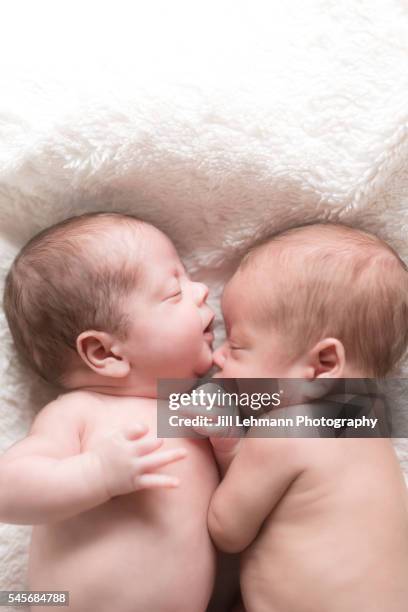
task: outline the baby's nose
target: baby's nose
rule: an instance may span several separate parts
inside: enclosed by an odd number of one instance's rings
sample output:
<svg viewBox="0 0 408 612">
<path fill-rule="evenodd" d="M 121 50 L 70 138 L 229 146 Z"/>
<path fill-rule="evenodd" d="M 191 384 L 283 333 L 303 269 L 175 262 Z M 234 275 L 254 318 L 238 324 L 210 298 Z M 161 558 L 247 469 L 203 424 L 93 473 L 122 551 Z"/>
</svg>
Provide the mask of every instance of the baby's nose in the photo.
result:
<svg viewBox="0 0 408 612">
<path fill-rule="evenodd" d="M 225 351 L 225 343 L 223 343 L 219 348 L 214 351 L 213 356 L 213 361 L 214 365 L 215 365 L 221 369 L 223 368 L 226 360 Z"/>
<path fill-rule="evenodd" d="M 209 292 L 209 289 L 207 285 L 201 282 L 197 282 L 195 283 L 196 287 L 196 294 L 198 302 L 199 305 L 203 304 L 206 300 L 208 296 Z"/>
</svg>

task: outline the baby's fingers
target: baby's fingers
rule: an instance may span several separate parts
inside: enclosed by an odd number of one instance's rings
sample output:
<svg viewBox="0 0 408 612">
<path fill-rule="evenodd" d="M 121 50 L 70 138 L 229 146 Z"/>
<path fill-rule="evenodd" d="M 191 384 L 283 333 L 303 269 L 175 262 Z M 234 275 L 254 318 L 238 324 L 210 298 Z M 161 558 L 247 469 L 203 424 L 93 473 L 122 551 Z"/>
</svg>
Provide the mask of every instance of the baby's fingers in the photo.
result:
<svg viewBox="0 0 408 612">
<path fill-rule="evenodd" d="M 162 439 L 147 438 L 140 441 L 135 444 L 134 451 L 138 456 L 142 456 L 152 452 L 156 450 L 162 446 L 164 440 Z"/>
<path fill-rule="evenodd" d="M 151 471 L 171 463 L 179 460 L 185 458 L 187 453 L 185 449 L 181 448 L 177 448 L 164 451 L 145 456 L 138 460 L 138 465 L 139 469 L 143 472 Z"/>
<path fill-rule="evenodd" d="M 139 489 L 148 488 L 176 488 L 179 484 L 179 479 L 171 476 L 159 474 L 145 474 L 137 478 L 137 484 Z"/>
<path fill-rule="evenodd" d="M 132 440 L 140 438 L 144 436 L 148 432 L 148 428 L 146 424 L 142 423 L 138 423 L 133 425 L 126 428 L 124 432 L 125 437 L 129 440 Z"/>
</svg>

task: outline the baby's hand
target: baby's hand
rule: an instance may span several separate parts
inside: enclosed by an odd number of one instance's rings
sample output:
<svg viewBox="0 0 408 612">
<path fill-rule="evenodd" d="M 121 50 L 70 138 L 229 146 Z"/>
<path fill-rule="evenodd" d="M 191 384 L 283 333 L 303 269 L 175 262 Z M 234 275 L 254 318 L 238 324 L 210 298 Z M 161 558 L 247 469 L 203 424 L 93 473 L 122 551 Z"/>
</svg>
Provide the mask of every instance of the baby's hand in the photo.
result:
<svg viewBox="0 0 408 612">
<path fill-rule="evenodd" d="M 163 474 L 151 473 L 156 469 L 186 457 L 186 450 L 182 448 L 177 448 L 159 452 L 154 452 L 162 445 L 163 440 L 145 437 L 148 431 L 147 425 L 138 424 L 131 427 L 117 430 L 103 439 L 91 452 L 96 460 L 97 465 L 102 478 L 102 482 L 110 498 L 119 495 L 130 493 L 141 489 L 152 488 L 170 488 L 178 486 L 179 480 L 175 477 Z"/>
<path fill-rule="evenodd" d="M 210 381 L 198 387 L 197 391 L 204 392 L 204 396 L 199 396 L 195 403 L 187 404 L 182 404 L 178 409 L 178 414 L 183 416 L 192 418 L 197 417 L 205 417 L 206 421 L 201 424 L 190 425 L 191 430 L 195 433 L 201 436 L 208 437 L 214 446 L 221 449 L 227 448 L 229 449 L 238 444 L 239 440 L 243 435 L 242 427 L 237 427 L 236 420 L 239 414 L 239 410 L 235 403 L 230 400 L 226 406 L 220 405 L 216 402 L 209 402 L 207 393 L 215 396 L 219 391 L 223 391 L 223 387 L 215 383 Z"/>
<path fill-rule="evenodd" d="M 179 414 L 188 417 L 206 416 L 207 424 L 194 425 L 190 426 L 194 433 L 200 436 L 208 437 L 213 448 L 216 460 L 222 475 L 224 475 L 230 464 L 238 451 L 242 437 L 244 434 L 243 428 L 236 425 L 236 418 L 239 414 L 238 408 L 234 402 L 230 402 L 227 409 L 223 406 L 215 402 L 210 404 L 208 401 L 208 396 L 204 395 L 203 401 L 198 402 L 194 404 L 182 405 L 179 409 Z M 215 394 L 220 387 L 214 383 L 210 382 L 202 385 L 198 388 L 208 393 Z M 223 415 L 229 418 L 222 419 Z"/>
</svg>

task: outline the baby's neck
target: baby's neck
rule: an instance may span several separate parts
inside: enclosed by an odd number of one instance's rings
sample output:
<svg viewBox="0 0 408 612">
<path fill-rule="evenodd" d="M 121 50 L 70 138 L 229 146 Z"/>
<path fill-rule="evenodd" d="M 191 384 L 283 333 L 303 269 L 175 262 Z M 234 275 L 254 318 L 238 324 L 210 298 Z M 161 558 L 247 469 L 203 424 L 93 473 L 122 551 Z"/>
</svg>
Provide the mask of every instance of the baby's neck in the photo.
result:
<svg viewBox="0 0 408 612">
<path fill-rule="evenodd" d="M 121 397 L 127 396 L 153 399 L 157 399 L 157 384 L 156 380 L 148 380 L 144 381 L 136 380 L 132 377 L 120 378 L 110 378 L 91 373 L 83 372 L 78 370 L 64 376 L 64 388 L 70 391 L 79 390 Z"/>
</svg>

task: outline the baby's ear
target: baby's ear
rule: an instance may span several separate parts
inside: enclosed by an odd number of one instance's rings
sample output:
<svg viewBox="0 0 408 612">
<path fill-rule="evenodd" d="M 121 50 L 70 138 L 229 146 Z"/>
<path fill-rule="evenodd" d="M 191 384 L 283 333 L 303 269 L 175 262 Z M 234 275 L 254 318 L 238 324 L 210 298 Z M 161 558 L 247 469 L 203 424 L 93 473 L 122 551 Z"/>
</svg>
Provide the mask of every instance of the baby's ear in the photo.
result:
<svg viewBox="0 0 408 612">
<path fill-rule="evenodd" d="M 103 332 L 92 330 L 83 331 L 77 338 L 76 343 L 77 352 L 86 365 L 99 375 L 115 378 L 124 378 L 129 374 L 130 368 L 129 360 L 121 353 L 120 346 L 110 334 Z"/>
<path fill-rule="evenodd" d="M 342 378 L 345 370 L 345 351 L 342 342 L 335 338 L 326 338 L 318 342 L 309 353 L 309 365 L 313 370 L 313 378 L 325 377 L 326 378 Z"/>
</svg>

